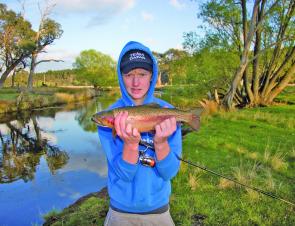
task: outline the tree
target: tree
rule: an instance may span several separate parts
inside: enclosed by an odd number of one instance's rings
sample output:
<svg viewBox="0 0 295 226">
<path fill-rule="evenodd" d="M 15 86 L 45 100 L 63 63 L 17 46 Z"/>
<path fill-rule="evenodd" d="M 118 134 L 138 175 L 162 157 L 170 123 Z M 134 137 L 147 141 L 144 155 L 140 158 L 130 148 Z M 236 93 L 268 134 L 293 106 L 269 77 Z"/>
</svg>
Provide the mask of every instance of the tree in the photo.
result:
<svg viewBox="0 0 295 226">
<path fill-rule="evenodd" d="M 223 99 L 223 103 L 228 109 L 234 105 L 245 106 L 267 105 L 272 103 L 274 99 L 287 85 L 294 78 L 295 70 L 295 29 L 294 16 L 295 0 L 286 0 L 282 1 L 276 0 L 256 0 L 249 3 L 245 0 L 234 1 L 232 0 L 210 0 L 202 5 L 200 16 L 209 24 L 211 29 L 207 30 L 207 34 L 206 38 L 211 37 L 218 38 L 221 47 L 227 49 L 234 49 L 240 58 L 240 62 L 229 86 L 230 87 Z M 247 19 L 250 14 L 250 20 Z M 249 11 L 250 6 L 253 8 Z"/>
<path fill-rule="evenodd" d="M 159 67 L 159 72 L 161 75 L 161 83 L 164 83 L 162 84 L 168 83 L 168 80 L 172 85 L 173 77 L 174 75 L 178 73 L 176 71 L 180 72 L 179 71 L 179 70 L 183 72 L 183 67 L 177 67 L 179 66 L 174 67 L 176 63 L 178 65 L 178 61 L 188 56 L 188 52 L 181 50 L 172 48 L 166 51 L 167 52 L 161 53 L 153 52 L 154 55 L 157 59 Z M 184 76 L 184 72 L 180 74 Z M 174 73 L 170 73 L 173 72 L 174 70 Z"/>
<path fill-rule="evenodd" d="M 44 48 L 47 46 L 52 44 L 55 40 L 60 38 L 63 32 L 60 24 L 49 18 L 48 17 L 52 8 L 54 7 L 54 5 L 50 6 L 49 4 L 45 9 L 44 12 L 41 12 L 41 17 L 40 24 L 38 30 L 35 34 L 34 41 L 35 45 L 35 49 L 33 50 L 31 54 L 31 58 L 30 71 L 28 79 L 27 87 L 29 91 L 32 91 L 33 85 L 33 78 L 35 71 L 36 66 L 41 63 L 45 62 L 54 61 L 58 62 L 59 60 L 52 59 L 44 60 L 37 61 L 38 54 L 42 52 L 44 52 Z"/>
<path fill-rule="evenodd" d="M 96 88 L 100 86 L 112 85 L 115 84 L 116 64 L 114 60 L 109 56 L 95 50 L 91 49 L 89 50 L 85 50 L 81 52 L 79 56 L 75 58 L 75 63 L 73 64 L 74 68 L 78 69 L 78 76 L 81 78 L 86 80 L 92 84 Z"/>
<path fill-rule="evenodd" d="M 33 40 L 35 33 L 31 28 L 31 24 L 27 21 L 19 14 L 7 9 L 4 4 L 0 4 L 0 71 L 1 75 L 0 82 L 0 88 L 2 88 L 7 77 L 13 71 L 15 67 L 21 63 L 25 65 L 26 64 L 25 60 L 29 57 L 32 51 L 35 47 L 35 44 Z"/>
</svg>

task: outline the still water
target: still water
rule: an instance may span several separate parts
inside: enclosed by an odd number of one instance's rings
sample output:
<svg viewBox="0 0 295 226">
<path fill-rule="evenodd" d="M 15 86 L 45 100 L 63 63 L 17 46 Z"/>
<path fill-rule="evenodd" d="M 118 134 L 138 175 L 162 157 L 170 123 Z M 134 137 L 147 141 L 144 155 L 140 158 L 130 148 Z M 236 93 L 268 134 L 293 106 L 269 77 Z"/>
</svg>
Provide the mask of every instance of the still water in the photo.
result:
<svg viewBox="0 0 295 226">
<path fill-rule="evenodd" d="M 43 222 L 42 215 L 53 209 L 61 210 L 71 204 L 84 195 L 101 190 L 106 184 L 107 169 L 106 160 L 99 141 L 95 126 L 90 120 L 91 115 L 107 107 L 114 100 L 106 100 L 102 101 L 98 99 L 94 101 L 72 106 L 68 106 L 57 108 L 49 108 L 37 111 L 20 114 L 4 119 L 0 122 L 0 225 L 26 226 L 27 225 L 41 225 Z"/>
</svg>

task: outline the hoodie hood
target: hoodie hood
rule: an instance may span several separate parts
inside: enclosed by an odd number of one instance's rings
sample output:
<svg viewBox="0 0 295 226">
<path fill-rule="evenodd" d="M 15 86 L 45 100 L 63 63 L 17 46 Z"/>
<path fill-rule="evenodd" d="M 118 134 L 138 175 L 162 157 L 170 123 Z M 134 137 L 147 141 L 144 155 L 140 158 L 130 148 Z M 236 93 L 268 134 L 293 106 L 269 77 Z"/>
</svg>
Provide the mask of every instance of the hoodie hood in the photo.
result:
<svg viewBox="0 0 295 226">
<path fill-rule="evenodd" d="M 147 104 L 153 102 L 154 96 L 154 92 L 158 77 L 158 70 L 157 61 L 156 59 L 149 48 L 138 42 L 134 41 L 129 41 L 123 48 L 120 54 L 117 67 L 117 71 L 118 79 L 122 96 L 122 99 L 126 107 L 127 106 L 134 106 L 135 104 L 131 97 L 128 93 L 125 87 L 122 75 L 120 68 L 121 61 L 124 54 L 131 50 L 141 50 L 147 53 L 151 57 L 153 64 L 152 79 L 149 90 L 148 91 L 144 100 L 143 104 Z"/>
</svg>

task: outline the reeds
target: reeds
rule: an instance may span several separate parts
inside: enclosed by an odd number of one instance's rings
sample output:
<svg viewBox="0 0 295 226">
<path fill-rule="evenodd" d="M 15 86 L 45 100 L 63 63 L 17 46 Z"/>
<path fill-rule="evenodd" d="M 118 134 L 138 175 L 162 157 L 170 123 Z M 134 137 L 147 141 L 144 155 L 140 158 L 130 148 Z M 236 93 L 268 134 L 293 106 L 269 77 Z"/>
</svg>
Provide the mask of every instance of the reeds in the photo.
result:
<svg viewBox="0 0 295 226">
<path fill-rule="evenodd" d="M 199 102 L 204 109 L 204 111 L 206 115 L 210 115 L 215 113 L 219 111 L 219 105 L 216 101 L 212 100 L 204 99 L 201 101 L 199 101 Z"/>
<path fill-rule="evenodd" d="M 247 169 L 243 164 L 242 165 L 241 163 L 239 167 L 234 167 L 233 170 L 234 171 L 233 174 L 235 179 L 241 183 L 249 186 L 253 186 L 251 185 L 254 184 L 254 181 L 257 176 L 258 164 L 255 162 L 252 167 Z M 247 194 L 248 194 L 250 199 L 255 200 L 259 197 L 259 195 L 256 191 L 252 190 L 254 189 L 246 188 Z M 241 186 L 239 185 L 238 185 L 236 186 Z"/>
<path fill-rule="evenodd" d="M 274 154 L 271 158 L 270 163 L 272 168 L 277 171 L 283 170 L 287 169 L 288 165 L 285 161 L 284 159 L 284 155 L 282 153 L 278 152 Z"/>
</svg>

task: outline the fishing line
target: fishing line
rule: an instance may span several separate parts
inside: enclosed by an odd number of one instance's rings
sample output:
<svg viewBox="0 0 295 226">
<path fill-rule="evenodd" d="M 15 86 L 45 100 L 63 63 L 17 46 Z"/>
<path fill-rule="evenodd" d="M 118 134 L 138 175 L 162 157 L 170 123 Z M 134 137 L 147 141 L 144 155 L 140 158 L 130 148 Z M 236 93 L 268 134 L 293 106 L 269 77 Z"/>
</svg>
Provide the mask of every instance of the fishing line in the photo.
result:
<svg viewBox="0 0 295 226">
<path fill-rule="evenodd" d="M 233 182 L 242 186 L 260 193 L 270 197 L 289 204 L 290 205 L 295 206 L 295 203 L 292 202 L 277 196 L 272 193 L 268 192 L 258 188 L 240 182 L 234 179 L 223 175 L 207 168 L 208 167 L 201 166 L 197 164 L 187 160 L 183 159 L 177 155 L 176 156 L 178 159 L 179 160 L 197 168 L 199 168 L 214 175 L 218 176 Z M 154 145 L 141 140 L 139 143 L 139 144 L 149 148 L 153 150 L 155 150 Z"/>
</svg>

